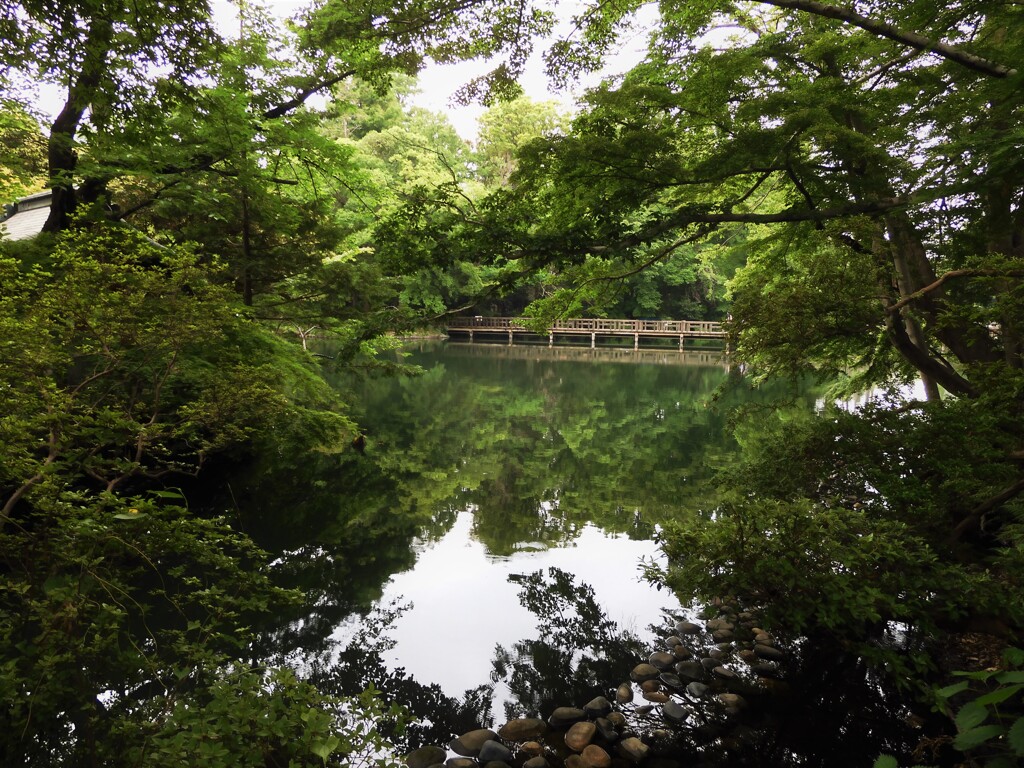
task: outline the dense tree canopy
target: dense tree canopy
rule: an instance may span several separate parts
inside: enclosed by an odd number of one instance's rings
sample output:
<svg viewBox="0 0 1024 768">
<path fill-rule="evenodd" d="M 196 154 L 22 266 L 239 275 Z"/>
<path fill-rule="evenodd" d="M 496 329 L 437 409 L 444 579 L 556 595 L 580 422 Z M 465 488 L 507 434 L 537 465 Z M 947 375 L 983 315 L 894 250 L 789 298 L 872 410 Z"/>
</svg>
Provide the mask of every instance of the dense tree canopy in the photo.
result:
<svg viewBox="0 0 1024 768">
<path fill-rule="evenodd" d="M 152 763 L 169 764 L 211 747 L 190 743 L 196 701 L 224 707 L 231 684 L 246 690 L 245 706 L 281 705 L 284 719 L 299 717 L 288 695 L 331 712 L 293 742 L 268 733 L 244 759 L 338 760 L 337 704 L 284 674 L 233 666 L 258 614 L 295 597 L 271 585 L 255 548 L 224 521 L 199 521 L 181 506 L 169 478 L 196 473 L 216 456 L 237 458 L 261 448 L 329 456 L 346 448 L 356 429 L 304 342 L 317 329 L 341 341 L 336 362 L 376 366 L 387 333 L 470 304 L 549 317 L 584 312 L 728 316 L 734 351 L 756 376 L 816 374 L 852 389 L 922 382 L 925 400 L 891 399 L 867 410 L 779 425 L 746 444 L 748 459 L 725 475 L 733 495 L 695 520 L 665 526 L 668 569 L 654 575 L 689 596 L 738 592 L 799 633 L 825 635 L 908 674 L 922 674 L 936 638 L 975 625 L 1019 631 L 1024 462 L 1024 167 L 1021 89 L 1024 11 L 1018 3 L 889 1 L 838 6 L 811 0 L 660 2 L 647 54 L 635 67 L 589 91 L 569 123 L 545 105 L 508 99 L 538 38 L 557 26 L 549 3 L 493 0 L 323 1 L 284 26 L 256 4 L 239 3 L 237 36 L 219 32 L 206 2 L 0 2 L 0 192 L 12 196 L 42 184 L 54 191 L 45 235 L 31 244 L 1 243 L 0 550 L 3 573 L 0 690 L 14 719 L 0 755 L 31 755 L 36 765 L 140 760 L 121 746 L 153 739 Z M 423 64 L 489 56 L 496 68 L 461 91 L 490 104 L 475 153 L 440 116 L 405 108 L 408 77 Z M 643 4 L 581 3 L 569 36 L 548 46 L 546 64 L 559 83 L 600 67 Z M 29 108 L 33 81 L 59 89 L 63 104 L 41 134 Z M 894 662 L 895 636 L 915 653 L 911 662 Z"/>
</svg>

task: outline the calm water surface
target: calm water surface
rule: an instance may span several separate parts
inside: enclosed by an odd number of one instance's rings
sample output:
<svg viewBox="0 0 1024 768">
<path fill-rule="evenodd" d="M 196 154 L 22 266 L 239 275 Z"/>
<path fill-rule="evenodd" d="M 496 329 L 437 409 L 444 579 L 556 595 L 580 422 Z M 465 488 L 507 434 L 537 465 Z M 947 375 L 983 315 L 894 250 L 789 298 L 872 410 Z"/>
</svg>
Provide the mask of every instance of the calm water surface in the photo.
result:
<svg viewBox="0 0 1024 768">
<path fill-rule="evenodd" d="M 709 478 L 735 452 L 726 421 L 735 405 L 774 401 L 786 388 L 768 392 L 730 386 L 730 370 L 713 354 L 670 351 L 592 350 L 427 343 L 410 347 L 407 361 L 423 370 L 419 376 L 336 382 L 361 409 L 352 415 L 366 430 L 365 452 L 292 461 L 288 456 L 267 457 L 245 477 L 234 477 L 225 492 L 258 542 L 274 553 L 280 580 L 309 594 L 309 603 L 267 635 L 263 656 L 300 665 L 326 690 L 352 694 L 371 683 L 388 697 L 409 705 L 421 720 L 406 735 L 406 746 L 447 742 L 453 734 L 515 716 L 546 715 L 557 705 L 580 705 L 612 688 L 670 632 L 671 616 L 692 615 L 691 609 L 641 579 L 641 563 L 659 560 L 655 534 L 664 521 L 714 505 Z M 845 729 L 850 740 L 872 750 L 860 732 L 849 730 L 854 695 L 833 683 L 800 701 L 821 721 L 808 728 L 810 711 L 796 714 L 788 741 L 751 750 L 762 757 L 775 750 L 801 764 L 830 764 L 797 755 L 822 748 L 795 743 Z M 870 717 L 888 718 L 886 706 L 873 703 L 880 689 L 859 670 Z M 835 673 L 830 660 L 820 670 L 804 665 L 809 682 Z M 813 396 L 796 399 L 813 408 Z"/>
</svg>

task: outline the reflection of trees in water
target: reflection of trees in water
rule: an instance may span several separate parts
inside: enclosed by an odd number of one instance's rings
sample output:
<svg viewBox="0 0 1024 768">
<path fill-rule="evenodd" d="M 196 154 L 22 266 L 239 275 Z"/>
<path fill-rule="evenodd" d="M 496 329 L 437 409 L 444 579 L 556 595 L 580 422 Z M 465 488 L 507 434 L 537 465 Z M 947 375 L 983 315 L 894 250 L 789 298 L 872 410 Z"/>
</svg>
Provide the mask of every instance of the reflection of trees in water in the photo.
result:
<svg viewBox="0 0 1024 768">
<path fill-rule="evenodd" d="M 390 669 L 383 659 L 384 654 L 394 645 L 387 632 L 406 607 L 377 608 L 362 620 L 359 631 L 344 647 L 332 654 L 322 654 L 310 664 L 310 678 L 321 691 L 340 696 L 356 696 L 371 687 L 378 691 L 383 702 L 403 705 L 413 716 L 413 721 L 401 729 L 394 729 L 394 723 L 383 723 L 382 730 L 401 751 L 409 751 L 428 744 L 445 745 L 456 735 L 484 726 L 491 720 L 493 685 L 482 685 L 465 693 L 461 700 L 445 695 L 438 684 L 422 684 L 407 674 L 403 668 Z"/>
<path fill-rule="evenodd" d="M 505 703 L 504 717 L 508 719 L 521 716 L 548 716 L 556 706 L 579 706 L 598 695 L 607 695 L 614 683 L 645 653 L 645 645 L 636 635 L 621 628 L 607 617 L 596 601 L 591 586 L 576 583 L 573 575 L 556 567 L 526 575 L 513 575 L 508 578 L 520 585 L 519 602 L 538 618 L 538 638 L 516 642 L 509 650 L 500 645 L 496 650 L 491 678 L 494 683 L 503 682 L 508 688 L 512 700 Z"/>
<path fill-rule="evenodd" d="M 768 768 L 779 766 L 805 766 L 827 768 L 871 765 L 879 754 L 892 754 L 901 764 L 945 764 L 930 753 L 914 754 L 915 747 L 942 733 L 943 718 L 933 715 L 928 720 L 910 712 L 908 697 L 858 656 L 844 652 L 839 644 L 824 638 L 791 638 L 775 633 L 779 646 L 787 649 L 785 660 L 779 664 L 780 680 L 759 678 L 742 663 L 725 663 L 741 674 L 739 679 L 726 682 L 708 674 L 703 681 L 712 687 L 707 696 L 697 697 L 677 691 L 674 697 L 690 713 L 684 726 L 668 725 L 657 708 L 646 714 L 631 705 L 625 709 L 632 728 L 640 732 L 667 731 L 669 736 L 652 742 L 667 756 L 708 766 L 749 766 Z M 715 646 L 709 636 L 686 636 L 685 643 L 697 658 L 706 657 Z M 717 692 L 739 693 L 747 703 L 743 710 L 730 712 L 716 699 Z M 675 631 L 669 624 L 658 633 L 667 636 Z"/>
</svg>

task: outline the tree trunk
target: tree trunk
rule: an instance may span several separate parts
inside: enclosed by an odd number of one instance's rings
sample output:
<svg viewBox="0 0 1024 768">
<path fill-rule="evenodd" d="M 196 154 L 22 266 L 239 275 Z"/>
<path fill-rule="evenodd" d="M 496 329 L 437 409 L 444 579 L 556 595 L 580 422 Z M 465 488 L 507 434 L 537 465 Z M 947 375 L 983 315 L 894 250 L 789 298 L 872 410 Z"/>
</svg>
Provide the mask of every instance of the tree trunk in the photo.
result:
<svg viewBox="0 0 1024 768">
<path fill-rule="evenodd" d="M 51 126 L 48 142 L 48 167 L 52 196 L 50 211 L 43 228 L 43 232 L 58 232 L 68 227 L 77 202 L 74 183 L 77 158 L 75 147 L 75 136 L 87 109 L 94 103 L 97 91 L 104 76 L 113 30 L 110 20 L 92 18 L 85 46 L 85 51 L 78 79 L 69 86 L 67 98 L 63 107 Z"/>
</svg>

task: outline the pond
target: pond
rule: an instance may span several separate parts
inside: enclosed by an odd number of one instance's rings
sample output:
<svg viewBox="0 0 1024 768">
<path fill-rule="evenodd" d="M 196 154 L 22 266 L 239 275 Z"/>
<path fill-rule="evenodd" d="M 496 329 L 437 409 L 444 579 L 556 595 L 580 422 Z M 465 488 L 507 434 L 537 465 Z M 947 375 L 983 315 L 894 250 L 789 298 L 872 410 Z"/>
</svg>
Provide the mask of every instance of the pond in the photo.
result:
<svg viewBox="0 0 1024 768">
<path fill-rule="evenodd" d="M 287 456 L 268 457 L 225 485 L 222 504 L 239 511 L 249 533 L 273 554 L 281 582 L 303 589 L 310 598 L 300 613 L 282 619 L 255 653 L 299 666 L 325 690 L 351 694 L 369 685 L 411 708 L 418 721 L 401 737 L 404 748 L 449 741 L 457 733 L 523 716 L 547 717 L 556 706 L 580 706 L 599 694 L 609 696 L 637 664 L 661 647 L 679 619 L 699 620 L 699 606 L 686 605 L 642 579 L 642 564 L 659 561 L 656 533 L 664 520 L 714 507 L 711 475 L 736 451 L 728 427 L 729 414 L 738 404 L 769 403 L 786 393 L 797 407 L 814 408 L 815 394 L 781 386 L 772 391 L 745 388 L 715 352 L 600 350 L 426 342 L 409 347 L 405 362 L 421 368 L 420 376 L 336 381 L 360 406 L 353 415 L 366 430 L 363 451 L 294 461 Z M 880 749 L 902 753 L 911 735 L 878 725 L 902 707 L 859 665 L 838 671 L 836 659 L 806 653 L 791 677 L 815 688 L 812 693 L 787 694 L 793 719 L 779 721 L 776 703 L 770 718 L 744 724 L 748 745 L 716 754 L 690 740 L 676 749 L 732 764 L 869 764 Z M 843 731 L 859 762 L 834 762 L 834 734 L 823 740 L 821 727 Z M 869 718 L 863 727 L 848 724 L 855 717 Z M 810 710 L 820 722 L 808 726 Z M 717 731 L 708 739 L 725 743 Z"/>
</svg>

